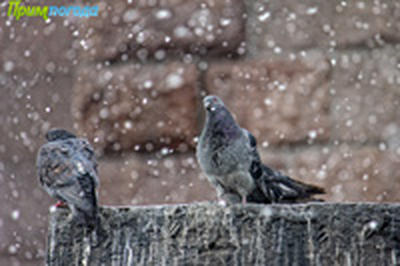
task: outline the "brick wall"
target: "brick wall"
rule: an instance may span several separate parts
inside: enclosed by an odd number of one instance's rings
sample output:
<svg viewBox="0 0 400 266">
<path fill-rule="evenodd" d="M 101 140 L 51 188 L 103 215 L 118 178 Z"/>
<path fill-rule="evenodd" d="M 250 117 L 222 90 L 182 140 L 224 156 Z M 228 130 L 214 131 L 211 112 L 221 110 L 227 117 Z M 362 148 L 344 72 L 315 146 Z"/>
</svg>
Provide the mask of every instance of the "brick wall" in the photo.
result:
<svg viewBox="0 0 400 266">
<path fill-rule="evenodd" d="M 244 127 L 249 128 L 256 136 L 264 162 L 297 178 L 324 186 L 329 193 L 325 198 L 330 201 L 398 201 L 400 185 L 399 99 L 400 95 L 400 5 L 395 1 L 238 1 L 185 1 L 181 0 L 137 1 L 116 1 L 90 2 L 101 7 L 100 18 L 54 18 L 49 24 L 35 17 L 15 21 L 6 16 L 7 8 L 0 8 L 0 82 L 2 93 L 0 100 L 0 196 L 0 265 L 39 265 L 43 258 L 49 206 L 55 202 L 39 188 L 35 171 L 35 158 L 38 147 L 44 142 L 43 133 L 51 127 L 64 127 L 88 136 L 100 154 L 100 203 L 109 205 L 189 202 L 215 199 L 215 193 L 197 167 L 193 140 L 202 126 L 201 96 L 207 92 L 220 95 Z M 56 3 L 70 5 L 72 0 L 64 0 Z M 43 1 L 32 1 L 41 5 Z"/>
<path fill-rule="evenodd" d="M 400 111 L 400 61 L 398 41 L 400 37 L 400 8 L 398 3 L 349 2 L 289 1 L 179 1 L 141 1 L 129 4 L 125 1 L 99 2 L 102 9 L 100 17 L 82 21 L 78 32 L 84 41 L 80 46 L 80 69 L 77 73 L 74 87 L 72 113 L 78 129 L 96 143 L 97 150 L 106 157 L 118 153 L 147 152 L 174 153 L 167 160 L 176 161 L 182 160 L 176 153 L 192 151 L 194 147 L 193 138 L 199 133 L 202 123 L 201 97 L 207 93 L 220 95 L 243 127 L 248 128 L 258 139 L 259 148 L 266 163 L 283 170 L 294 177 L 327 187 L 329 201 L 360 200 L 367 201 L 398 200 L 400 155 L 399 125 Z M 171 186 L 171 192 L 176 199 L 187 200 Z M 147 195 L 154 187 L 150 185 L 143 194 Z M 194 158 L 190 152 L 188 157 L 192 162 Z M 139 171 L 140 178 L 147 178 Z M 185 177 L 193 180 L 198 177 Z"/>
</svg>

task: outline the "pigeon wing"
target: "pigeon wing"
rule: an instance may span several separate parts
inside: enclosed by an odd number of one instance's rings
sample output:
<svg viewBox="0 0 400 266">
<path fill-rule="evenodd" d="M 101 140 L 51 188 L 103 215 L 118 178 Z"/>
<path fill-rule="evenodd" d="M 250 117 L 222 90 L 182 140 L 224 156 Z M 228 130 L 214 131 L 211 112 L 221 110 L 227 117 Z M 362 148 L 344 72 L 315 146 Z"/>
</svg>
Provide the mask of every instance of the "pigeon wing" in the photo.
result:
<svg viewBox="0 0 400 266">
<path fill-rule="evenodd" d="M 96 202 L 95 187 L 96 187 L 97 173 L 92 162 L 87 159 L 84 155 L 75 149 L 64 145 L 57 145 L 50 143 L 43 146 L 39 152 L 38 165 L 39 176 L 40 182 L 49 193 L 53 196 L 75 206 L 77 208 L 83 210 L 90 210 Z"/>
</svg>

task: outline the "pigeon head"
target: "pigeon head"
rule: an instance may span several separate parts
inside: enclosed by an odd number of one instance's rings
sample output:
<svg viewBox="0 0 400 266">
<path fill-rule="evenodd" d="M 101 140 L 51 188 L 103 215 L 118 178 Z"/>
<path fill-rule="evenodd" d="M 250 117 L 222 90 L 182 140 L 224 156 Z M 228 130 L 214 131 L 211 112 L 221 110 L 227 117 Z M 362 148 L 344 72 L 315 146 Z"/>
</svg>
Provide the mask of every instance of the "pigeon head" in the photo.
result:
<svg viewBox="0 0 400 266">
<path fill-rule="evenodd" d="M 229 111 L 225 106 L 222 100 L 218 97 L 213 95 L 208 95 L 203 100 L 203 104 L 206 111 L 206 124 L 205 129 L 215 132 L 225 133 L 223 134 L 227 136 L 232 136 L 232 137 L 237 135 L 236 133 L 240 131 L 239 127 L 236 123 L 233 117 Z"/>
<path fill-rule="evenodd" d="M 222 109 L 225 109 L 225 106 L 223 102 L 218 96 L 210 95 L 208 96 L 206 96 L 203 100 L 203 105 L 207 112 L 217 112 Z"/>
<path fill-rule="evenodd" d="M 70 132 L 66 130 L 62 129 L 52 129 L 48 131 L 45 136 L 48 141 L 66 140 L 67 139 L 76 138 L 76 136 Z"/>
</svg>

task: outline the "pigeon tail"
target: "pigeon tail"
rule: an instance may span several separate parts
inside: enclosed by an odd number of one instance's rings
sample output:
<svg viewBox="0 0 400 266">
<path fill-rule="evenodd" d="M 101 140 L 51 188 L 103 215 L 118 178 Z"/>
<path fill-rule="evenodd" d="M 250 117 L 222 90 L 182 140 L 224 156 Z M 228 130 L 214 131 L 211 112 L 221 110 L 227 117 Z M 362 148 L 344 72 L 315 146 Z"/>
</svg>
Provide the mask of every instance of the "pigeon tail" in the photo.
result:
<svg viewBox="0 0 400 266">
<path fill-rule="evenodd" d="M 92 242 L 94 247 L 98 247 L 100 245 L 107 239 L 108 235 L 107 231 L 104 228 L 101 223 L 101 218 L 100 213 L 97 207 L 97 205 L 91 212 L 87 212 L 80 210 L 76 210 L 75 213 L 77 217 L 75 217 L 75 222 L 77 222 L 79 226 L 83 227 L 85 234 L 91 235 Z"/>
<path fill-rule="evenodd" d="M 79 225 L 87 227 L 89 232 L 92 232 L 93 230 L 97 230 L 100 226 L 101 221 L 100 218 L 97 206 L 90 210 L 90 211 L 75 209 L 75 216 L 76 221 Z"/>
<path fill-rule="evenodd" d="M 253 176 L 255 179 L 257 184 L 256 188 L 247 198 L 247 202 L 264 203 L 291 203 L 309 201 L 313 201 L 313 195 L 325 193 L 324 189 L 317 186 L 304 183 L 293 179 L 278 172 L 274 171 L 265 165 L 259 162 L 258 167 L 253 167 Z"/>
</svg>

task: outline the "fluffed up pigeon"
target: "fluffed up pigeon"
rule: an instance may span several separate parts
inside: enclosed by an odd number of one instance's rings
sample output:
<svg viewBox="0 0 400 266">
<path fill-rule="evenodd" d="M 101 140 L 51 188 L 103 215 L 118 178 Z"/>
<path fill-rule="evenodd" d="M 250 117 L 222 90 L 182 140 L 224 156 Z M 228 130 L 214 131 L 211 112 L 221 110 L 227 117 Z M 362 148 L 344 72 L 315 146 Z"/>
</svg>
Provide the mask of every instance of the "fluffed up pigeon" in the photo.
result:
<svg viewBox="0 0 400 266">
<path fill-rule="evenodd" d="M 216 188 L 218 197 L 230 203 L 246 202 L 261 203 L 291 203 L 315 200 L 311 197 L 315 194 L 321 194 L 325 193 L 322 188 L 300 182 L 271 169 L 262 163 L 256 147 L 256 138 L 248 131 L 240 127 L 235 120 L 220 98 L 216 96 L 210 95 L 203 98 L 203 104 L 206 111 L 206 121 L 198 141 L 196 155 L 200 166 L 206 175 L 210 183 Z"/>
<path fill-rule="evenodd" d="M 86 225 L 89 229 L 94 229 L 98 227 L 100 221 L 98 213 L 98 209 L 96 189 L 99 183 L 97 173 L 97 164 L 94 152 L 92 147 L 86 139 L 77 138 L 74 134 L 62 129 L 52 129 L 46 135 L 47 143 L 40 148 L 37 159 L 37 168 L 40 184 L 51 196 L 68 205 L 72 212 L 72 220 L 78 223 Z"/>
</svg>

